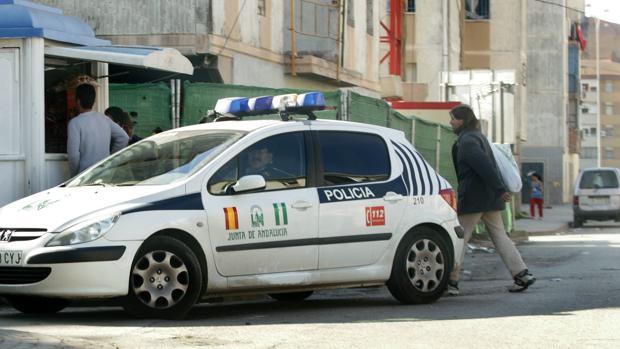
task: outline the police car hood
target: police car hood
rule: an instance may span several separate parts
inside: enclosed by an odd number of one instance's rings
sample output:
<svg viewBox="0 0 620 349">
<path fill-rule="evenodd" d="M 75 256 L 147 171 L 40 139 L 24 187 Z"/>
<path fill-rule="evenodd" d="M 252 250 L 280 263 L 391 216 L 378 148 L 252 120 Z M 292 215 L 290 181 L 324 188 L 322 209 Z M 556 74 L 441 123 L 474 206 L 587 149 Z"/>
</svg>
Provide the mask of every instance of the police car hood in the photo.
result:
<svg viewBox="0 0 620 349">
<path fill-rule="evenodd" d="M 57 231 L 68 223 L 73 222 L 77 223 L 91 214 L 104 213 L 108 211 L 122 211 L 143 205 L 153 200 L 158 200 L 183 194 L 185 190 L 184 186 L 163 190 L 161 186 L 136 186 L 114 187 L 87 186 L 83 187 L 56 187 L 24 198 L 5 206 L 0 209 L 0 228 L 43 228 L 50 232 Z"/>
</svg>

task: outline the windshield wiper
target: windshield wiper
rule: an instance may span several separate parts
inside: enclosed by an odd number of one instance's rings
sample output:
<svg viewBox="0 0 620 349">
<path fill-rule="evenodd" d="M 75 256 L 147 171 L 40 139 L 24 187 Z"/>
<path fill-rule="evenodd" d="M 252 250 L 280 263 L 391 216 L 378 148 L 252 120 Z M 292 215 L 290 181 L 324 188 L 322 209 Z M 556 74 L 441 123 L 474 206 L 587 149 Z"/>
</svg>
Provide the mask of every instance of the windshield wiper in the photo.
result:
<svg viewBox="0 0 620 349">
<path fill-rule="evenodd" d="M 100 186 L 107 187 L 116 186 L 116 185 L 108 183 L 88 183 L 90 184 L 85 184 L 80 186 Z"/>
</svg>

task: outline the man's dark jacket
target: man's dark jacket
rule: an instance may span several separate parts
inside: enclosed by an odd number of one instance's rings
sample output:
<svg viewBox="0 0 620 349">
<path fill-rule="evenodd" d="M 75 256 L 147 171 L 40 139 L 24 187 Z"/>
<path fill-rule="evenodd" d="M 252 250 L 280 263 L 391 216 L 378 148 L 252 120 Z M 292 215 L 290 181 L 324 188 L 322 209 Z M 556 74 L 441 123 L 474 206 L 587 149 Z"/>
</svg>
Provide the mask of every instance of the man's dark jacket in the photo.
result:
<svg viewBox="0 0 620 349">
<path fill-rule="evenodd" d="M 464 214 L 502 210 L 506 207 L 501 195 L 509 190 L 507 190 L 502 180 L 490 146 L 485 136 L 478 130 L 462 130 L 452 148 L 452 155 L 458 179 L 458 214 Z"/>
</svg>

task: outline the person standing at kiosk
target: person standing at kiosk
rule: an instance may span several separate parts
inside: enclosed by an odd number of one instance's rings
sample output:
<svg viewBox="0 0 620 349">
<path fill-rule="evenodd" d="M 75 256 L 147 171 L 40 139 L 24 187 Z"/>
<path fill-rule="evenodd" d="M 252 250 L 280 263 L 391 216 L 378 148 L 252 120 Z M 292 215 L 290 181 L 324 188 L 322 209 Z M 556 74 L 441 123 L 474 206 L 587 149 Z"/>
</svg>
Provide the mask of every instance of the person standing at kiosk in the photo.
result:
<svg viewBox="0 0 620 349">
<path fill-rule="evenodd" d="M 94 86 L 87 84 L 81 84 L 76 89 L 76 98 L 79 115 L 69 121 L 68 130 L 67 151 L 71 176 L 74 176 L 90 166 L 111 154 L 127 146 L 129 138 L 126 132 L 106 115 L 92 110 L 96 96 L 96 92 Z"/>
</svg>

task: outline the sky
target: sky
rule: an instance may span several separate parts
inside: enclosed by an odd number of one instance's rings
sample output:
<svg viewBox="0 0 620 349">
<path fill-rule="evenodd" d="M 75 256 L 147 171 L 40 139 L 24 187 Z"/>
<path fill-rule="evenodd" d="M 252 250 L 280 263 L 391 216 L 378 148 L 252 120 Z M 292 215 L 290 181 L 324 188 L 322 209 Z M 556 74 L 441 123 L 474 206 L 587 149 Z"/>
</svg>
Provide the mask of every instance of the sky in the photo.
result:
<svg viewBox="0 0 620 349">
<path fill-rule="evenodd" d="M 620 23 L 620 0 L 586 0 L 586 8 L 585 12 L 587 17 L 597 17 L 601 19 L 609 22 Z"/>
</svg>

